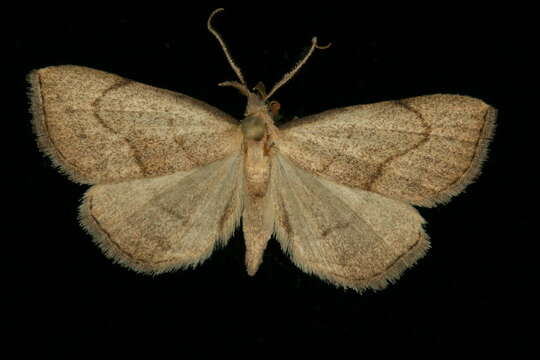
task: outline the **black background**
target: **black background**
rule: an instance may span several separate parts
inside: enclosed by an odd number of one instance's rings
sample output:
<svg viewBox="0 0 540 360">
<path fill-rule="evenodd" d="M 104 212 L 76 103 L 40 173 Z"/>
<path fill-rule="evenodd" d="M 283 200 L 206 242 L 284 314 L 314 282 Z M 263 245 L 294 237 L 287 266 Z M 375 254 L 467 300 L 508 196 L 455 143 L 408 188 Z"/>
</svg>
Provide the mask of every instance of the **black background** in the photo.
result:
<svg viewBox="0 0 540 360">
<path fill-rule="evenodd" d="M 44 353 L 67 354 L 170 350 L 180 356 L 190 350 L 205 351 L 231 349 L 241 354 L 255 348 L 286 353 L 291 346 L 307 351 L 325 348 L 356 351 L 359 356 L 369 350 L 437 348 L 442 349 L 497 349 L 527 336 L 506 324 L 506 319 L 518 317 L 519 304 L 528 297 L 518 282 L 529 270 L 530 263 L 522 259 L 531 240 L 533 210 L 528 210 L 533 175 L 523 171 L 538 162 L 531 160 L 532 126 L 538 119 L 526 108 L 535 102 L 536 88 L 526 64 L 537 45 L 528 29 L 527 10 L 474 9 L 451 3 L 420 10 L 394 7 L 291 6 L 255 4 L 229 7 L 213 21 L 251 86 L 261 79 L 268 86 L 279 80 L 306 51 L 314 34 L 322 45 L 332 41 L 331 49 L 317 51 L 297 76 L 274 96 L 287 116 L 301 116 L 343 106 L 438 93 L 456 93 L 479 98 L 499 109 L 498 128 L 480 179 L 445 206 L 419 210 L 428 222 L 426 229 L 432 240 L 432 250 L 398 281 L 383 291 L 359 294 L 334 287 L 295 268 L 274 239 L 270 241 L 261 268 L 253 279 L 247 275 L 243 264 L 244 246 L 241 231 L 200 267 L 150 278 L 130 271 L 107 260 L 77 223 L 77 208 L 86 186 L 74 184 L 55 170 L 36 148 L 27 107 L 25 74 L 33 69 L 51 65 L 74 64 L 100 69 L 158 87 L 174 90 L 204 101 L 240 118 L 246 102 L 235 90 L 215 86 L 219 81 L 236 80 L 216 41 L 206 29 L 207 16 L 216 6 L 199 5 L 188 8 L 141 7 L 115 8 L 32 9 L 23 15 L 13 14 L 17 26 L 8 35 L 10 70 L 3 79 L 10 87 L 9 102 L 15 113 L 6 121 L 15 128 L 4 137 L 16 155 L 13 176 L 17 197 L 9 227 L 18 232 L 11 240 L 18 250 L 5 254 L 7 260 L 16 262 L 9 277 L 16 280 L 15 299 L 16 337 L 27 341 L 20 351 L 37 350 Z M 507 302 L 507 293 L 516 301 Z"/>
</svg>

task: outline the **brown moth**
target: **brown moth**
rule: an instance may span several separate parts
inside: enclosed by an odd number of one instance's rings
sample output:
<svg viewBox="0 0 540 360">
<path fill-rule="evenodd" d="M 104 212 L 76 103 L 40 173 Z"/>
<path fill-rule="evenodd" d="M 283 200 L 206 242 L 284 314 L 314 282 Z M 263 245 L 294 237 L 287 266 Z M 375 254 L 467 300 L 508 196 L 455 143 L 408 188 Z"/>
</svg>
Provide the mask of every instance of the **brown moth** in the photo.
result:
<svg viewBox="0 0 540 360">
<path fill-rule="evenodd" d="M 272 234 L 298 267 L 336 285 L 357 290 L 383 288 L 424 255 L 429 247 L 428 237 L 423 229 L 424 220 L 412 205 L 431 207 L 448 201 L 463 190 L 478 175 L 495 127 L 496 110 L 478 99 L 454 95 L 433 95 L 335 109 L 292 121 L 278 128 L 273 121 L 276 105 L 268 99 L 296 73 L 318 46 L 315 37 L 308 54 L 267 93 L 260 86 L 250 91 L 220 36 L 211 26 L 211 18 L 222 9 L 217 9 L 208 19 L 208 29 L 216 37 L 239 80 L 219 84 L 234 87 L 248 98 L 244 117 L 240 122 L 211 106 L 182 94 L 156 88 L 103 72 L 79 66 L 56 66 L 35 70 L 29 74 L 34 129 L 41 149 L 73 181 L 91 185 L 80 208 L 80 221 L 108 257 L 136 271 L 155 274 L 199 264 L 208 257 L 216 246 L 225 245 L 242 218 L 245 241 L 247 273 L 254 275 L 261 263 L 264 250 Z"/>
</svg>

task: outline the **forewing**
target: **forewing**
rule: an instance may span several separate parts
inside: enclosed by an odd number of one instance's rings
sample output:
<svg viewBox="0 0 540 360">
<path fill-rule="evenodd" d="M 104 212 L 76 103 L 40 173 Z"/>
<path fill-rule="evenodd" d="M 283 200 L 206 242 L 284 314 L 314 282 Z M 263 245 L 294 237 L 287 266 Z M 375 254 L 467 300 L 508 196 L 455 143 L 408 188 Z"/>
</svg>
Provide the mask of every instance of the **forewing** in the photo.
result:
<svg viewBox="0 0 540 360">
<path fill-rule="evenodd" d="M 32 71 L 29 76 L 34 126 L 42 150 L 74 181 L 93 184 L 164 175 L 187 170 L 221 159 L 240 148 L 240 134 L 237 122 L 230 116 L 207 104 L 184 95 L 138 83 L 115 75 L 79 66 L 55 66 Z"/>
<path fill-rule="evenodd" d="M 356 188 L 372 191 L 417 205 L 428 206 L 447 201 L 466 187 L 478 174 L 487 151 L 487 147 L 495 126 L 496 110 L 478 99 L 454 95 L 431 95 L 400 100 L 348 107 L 332 110 L 290 122 L 282 128 L 278 144 L 279 150 L 299 166 L 313 173 Z"/>
<path fill-rule="evenodd" d="M 374 193 L 348 187 L 318 177 L 296 166 L 286 158 L 278 154 L 275 158 L 272 170 L 272 194 L 274 198 L 276 215 L 275 232 L 282 247 L 290 256 L 295 264 L 308 273 L 312 273 L 337 285 L 361 291 L 367 288 L 384 288 L 389 281 L 397 278 L 404 270 L 425 254 L 429 246 L 427 236 L 422 228 L 424 220 L 412 206 Z"/>
<path fill-rule="evenodd" d="M 240 219 L 242 208 L 243 175 L 240 154 L 236 154 L 194 170 L 153 178 L 141 179 L 113 184 L 102 184 L 93 186 L 86 194 L 80 213 L 81 222 L 108 256 L 120 263 L 135 270 L 148 273 L 159 273 L 200 263 L 209 256 L 216 245 L 226 243 Z"/>
</svg>

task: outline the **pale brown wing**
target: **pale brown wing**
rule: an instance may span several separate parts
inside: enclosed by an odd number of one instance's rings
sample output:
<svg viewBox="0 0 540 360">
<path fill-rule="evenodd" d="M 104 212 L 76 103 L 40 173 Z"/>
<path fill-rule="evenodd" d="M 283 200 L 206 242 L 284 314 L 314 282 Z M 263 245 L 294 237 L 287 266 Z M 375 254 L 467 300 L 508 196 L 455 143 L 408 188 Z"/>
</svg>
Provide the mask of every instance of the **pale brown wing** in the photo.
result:
<svg viewBox="0 0 540 360">
<path fill-rule="evenodd" d="M 306 272 L 314 274 L 337 285 L 361 291 L 367 288 L 381 289 L 399 276 L 407 268 L 413 265 L 429 248 L 428 238 L 422 227 L 424 220 L 412 206 L 400 201 L 391 199 L 372 192 L 356 189 L 323 179 L 299 168 L 284 156 L 277 154 L 273 164 L 271 186 L 275 207 L 275 229 L 277 238 L 285 252 L 289 254 L 294 263 Z"/>
<path fill-rule="evenodd" d="M 34 127 L 41 149 L 50 156 L 55 164 L 75 181 L 83 183 L 106 183 L 138 178 L 158 176 L 191 169 L 223 158 L 240 148 L 240 132 L 237 121 L 226 114 L 207 104 L 184 95 L 138 83 L 115 75 L 79 66 L 57 66 L 36 70 L 29 74 Z"/>
<path fill-rule="evenodd" d="M 299 166 L 313 173 L 349 186 L 375 192 L 416 205 L 431 206 L 446 201 L 463 190 L 478 175 L 495 127 L 496 110 L 478 99 L 455 95 L 432 95 L 399 100 L 347 107 L 328 111 L 291 122 L 282 127 L 277 145 L 279 150 Z"/>
<path fill-rule="evenodd" d="M 147 273 L 159 273 L 198 264 L 208 257 L 216 245 L 225 244 L 240 220 L 242 209 L 243 183 L 242 155 L 238 153 L 193 170 L 159 177 L 140 179 L 120 183 L 94 185 L 86 194 L 80 210 L 80 221 L 108 257 L 132 269 Z"/>
</svg>

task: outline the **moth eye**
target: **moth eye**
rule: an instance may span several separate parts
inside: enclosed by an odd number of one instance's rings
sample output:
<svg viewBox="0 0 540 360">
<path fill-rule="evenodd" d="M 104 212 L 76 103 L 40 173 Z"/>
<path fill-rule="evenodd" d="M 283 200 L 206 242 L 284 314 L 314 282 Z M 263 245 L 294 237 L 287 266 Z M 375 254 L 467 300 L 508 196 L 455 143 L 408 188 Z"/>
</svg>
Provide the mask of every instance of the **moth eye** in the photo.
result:
<svg viewBox="0 0 540 360">
<path fill-rule="evenodd" d="M 279 102 L 274 100 L 269 103 L 268 106 L 272 115 L 278 115 L 281 108 L 281 106 Z"/>
</svg>

